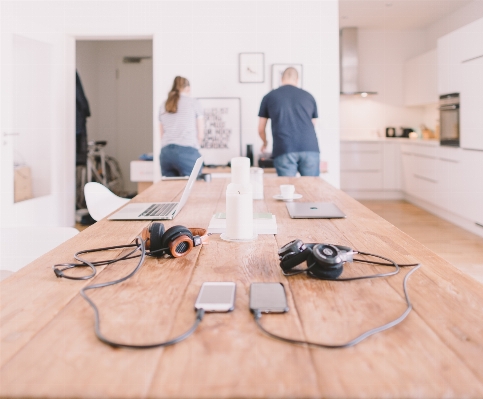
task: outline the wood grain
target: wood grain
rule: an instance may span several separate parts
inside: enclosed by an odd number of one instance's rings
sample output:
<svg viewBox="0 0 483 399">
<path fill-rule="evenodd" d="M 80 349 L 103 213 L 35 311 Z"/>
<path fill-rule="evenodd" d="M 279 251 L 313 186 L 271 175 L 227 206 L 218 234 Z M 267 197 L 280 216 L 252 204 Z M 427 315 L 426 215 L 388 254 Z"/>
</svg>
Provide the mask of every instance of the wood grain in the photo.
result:
<svg viewBox="0 0 483 399">
<path fill-rule="evenodd" d="M 207 314 L 196 333 L 184 342 L 168 348 L 140 351 L 109 348 L 94 337 L 92 310 L 77 293 L 85 283 L 56 279 L 50 268 L 52 263 L 70 261 L 74 252 L 84 248 L 130 242 L 147 223 L 100 221 L 1 284 L 0 396 L 5 397 L 249 397 L 483 397 L 483 287 L 353 199 L 318 178 L 286 178 L 265 176 L 265 200 L 254 202 L 254 209 L 259 212 L 269 211 L 277 215 L 278 236 L 265 235 L 250 243 L 227 243 L 214 234 L 209 244 L 180 259 L 148 259 L 139 273 L 127 282 L 89 293 L 101 309 L 102 331 L 111 338 L 132 343 L 147 343 L 172 337 L 186 330 L 194 321 L 193 305 L 202 283 L 206 281 L 235 281 L 237 285 L 236 310 L 226 314 Z M 390 278 L 347 282 L 319 281 L 303 275 L 287 278 L 279 271 L 277 248 L 296 237 L 308 242 L 329 242 L 383 255 L 401 262 L 421 262 L 423 266 L 409 280 L 409 293 L 415 309 L 404 322 L 351 348 L 334 350 L 289 345 L 269 338 L 257 329 L 248 307 L 248 293 L 251 282 L 278 281 L 285 285 L 291 311 L 282 315 L 264 315 L 261 322 L 269 330 L 288 337 L 328 343 L 344 342 L 368 329 L 393 319 L 405 310 L 402 281 L 409 268 Z M 206 227 L 213 213 L 225 210 L 224 192 L 229 179 L 213 179 L 211 183 L 197 182 L 185 208 L 167 227 L 178 224 L 194 227 Z M 283 183 L 295 184 L 304 201 L 332 201 L 348 215 L 345 220 L 291 220 L 283 203 L 272 199 Z M 154 185 L 137 197 L 134 201 L 158 201 L 178 198 L 184 184 L 179 182 L 163 182 Z M 100 269 L 94 282 L 107 281 L 124 275 L 135 266 L 135 259 Z M 355 263 L 345 265 L 344 276 L 376 273 L 387 268 Z"/>
</svg>

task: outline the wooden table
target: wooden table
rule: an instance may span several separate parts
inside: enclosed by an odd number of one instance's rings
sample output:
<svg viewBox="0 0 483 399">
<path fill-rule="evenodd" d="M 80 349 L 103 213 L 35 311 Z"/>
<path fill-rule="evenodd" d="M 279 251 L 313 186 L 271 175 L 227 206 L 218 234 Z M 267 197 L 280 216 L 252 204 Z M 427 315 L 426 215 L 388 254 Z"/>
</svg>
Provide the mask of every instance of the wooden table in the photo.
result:
<svg viewBox="0 0 483 399">
<path fill-rule="evenodd" d="M 483 287 L 353 199 L 318 178 L 265 178 L 265 201 L 255 201 L 255 210 L 273 212 L 277 216 L 279 231 L 277 236 L 262 235 L 255 242 L 240 244 L 222 241 L 218 235 L 212 236 L 209 245 L 194 250 L 187 257 L 178 259 L 147 259 L 140 272 L 124 283 L 90 293 L 100 308 L 103 332 L 112 339 L 139 344 L 167 339 L 185 331 L 194 321 L 193 305 L 203 281 L 235 281 L 237 285 L 236 310 L 227 314 L 207 314 L 198 330 L 186 341 L 166 349 L 140 350 L 114 349 L 99 342 L 93 333 L 93 311 L 78 293 L 81 287 L 92 282 L 57 279 L 51 269 L 53 263 L 72 261 L 73 252 L 83 249 L 131 242 L 148 222 L 100 221 L 0 284 L 1 301 L 0 392 L 1 397 L 89 397 L 93 398 L 216 397 L 421 397 L 483 397 Z M 402 281 L 408 269 L 390 278 L 347 282 L 321 281 L 302 276 L 285 278 L 278 267 L 277 248 L 296 237 L 308 242 L 330 242 L 384 255 L 400 262 L 422 262 L 423 266 L 409 279 L 409 293 L 415 309 L 401 325 L 371 337 L 353 348 L 332 350 L 290 345 L 269 338 L 258 330 L 248 309 L 249 286 L 253 282 L 282 282 L 286 288 L 290 309 L 285 315 L 263 315 L 262 322 L 267 329 L 289 337 L 332 343 L 347 341 L 365 330 L 393 319 L 405 309 Z M 176 224 L 206 227 L 212 214 L 225 210 L 224 195 L 227 179 L 213 179 L 211 183 L 197 182 L 186 206 L 176 218 Z M 340 220 L 290 220 L 283 203 L 272 199 L 281 183 L 294 183 L 305 201 L 333 201 L 348 215 Z M 132 201 L 178 199 L 185 182 L 159 182 Z M 108 281 L 126 274 L 136 264 L 134 260 L 99 269 L 95 282 Z M 345 266 L 345 276 L 374 272 L 377 267 L 360 264 Z"/>
</svg>

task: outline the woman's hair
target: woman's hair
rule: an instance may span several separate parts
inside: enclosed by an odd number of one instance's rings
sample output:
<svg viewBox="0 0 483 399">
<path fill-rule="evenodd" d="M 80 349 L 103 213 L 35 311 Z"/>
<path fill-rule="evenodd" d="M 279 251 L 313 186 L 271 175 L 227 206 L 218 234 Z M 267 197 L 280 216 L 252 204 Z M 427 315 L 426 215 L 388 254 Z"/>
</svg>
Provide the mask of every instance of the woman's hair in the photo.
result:
<svg viewBox="0 0 483 399">
<path fill-rule="evenodd" d="M 189 81 L 185 78 L 177 76 L 174 80 L 172 88 L 168 95 L 168 98 L 165 105 L 166 112 L 171 113 L 176 113 L 178 109 L 178 103 L 180 96 L 180 90 L 181 90 L 191 85 L 190 84 Z"/>
</svg>

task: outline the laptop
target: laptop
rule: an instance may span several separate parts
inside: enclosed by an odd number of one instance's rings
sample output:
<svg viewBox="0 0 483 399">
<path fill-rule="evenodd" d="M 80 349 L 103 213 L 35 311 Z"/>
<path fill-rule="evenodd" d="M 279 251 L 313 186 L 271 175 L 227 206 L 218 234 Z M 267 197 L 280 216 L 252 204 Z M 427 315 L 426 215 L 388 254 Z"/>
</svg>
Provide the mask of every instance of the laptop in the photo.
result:
<svg viewBox="0 0 483 399">
<path fill-rule="evenodd" d="M 345 218 L 346 216 L 335 204 L 326 202 L 287 202 L 286 206 L 291 218 L 300 218 L 305 219 L 309 218 L 320 219 Z"/>
<path fill-rule="evenodd" d="M 197 160 L 190 175 L 181 198 L 179 202 L 168 202 L 146 203 L 130 203 L 107 218 L 109 220 L 172 220 L 179 213 L 187 201 L 192 189 L 193 185 L 197 178 L 203 164 L 203 158 L 201 157 L 197 159 Z"/>
</svg>

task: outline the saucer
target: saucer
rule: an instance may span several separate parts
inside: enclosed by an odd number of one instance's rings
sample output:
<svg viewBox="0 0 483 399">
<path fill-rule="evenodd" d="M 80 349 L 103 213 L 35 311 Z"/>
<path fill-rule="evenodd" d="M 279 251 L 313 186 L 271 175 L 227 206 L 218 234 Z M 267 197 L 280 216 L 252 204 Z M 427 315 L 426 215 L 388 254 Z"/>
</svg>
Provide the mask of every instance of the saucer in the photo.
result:
<svg viewBox="0 0 483 399">
<path fill-rule="evenodd" d="M 302 195 L 300 194 L 294 193 L 292 198 L 288 198 L 284 197 L 280 194 L 274 195 L 273 198 L 277 200 L 288 201 L 289 201 L 302 198 Z"/>
</svg>

